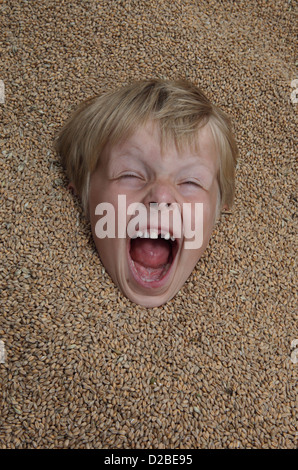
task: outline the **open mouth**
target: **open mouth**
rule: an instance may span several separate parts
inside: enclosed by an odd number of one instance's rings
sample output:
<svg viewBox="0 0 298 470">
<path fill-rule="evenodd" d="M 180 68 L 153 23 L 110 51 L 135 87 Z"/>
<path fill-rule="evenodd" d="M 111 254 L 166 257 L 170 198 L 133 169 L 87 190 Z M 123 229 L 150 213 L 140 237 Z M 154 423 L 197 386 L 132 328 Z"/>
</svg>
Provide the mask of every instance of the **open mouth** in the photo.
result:
<svg viewBox="0 0 298 470">
<path fill-rule="evenodd" d="M 135 237 L 129 239 L 128 248 L 129 263 L 135 280 L 141 285 L 148 288 L 154 288 L 159 287 L 165 283 L 168 278 L 179 248 L 179 243 L 169 232 L 165 233 L 154 231 L 141 231 L 136 233 Z"/>
</svg>

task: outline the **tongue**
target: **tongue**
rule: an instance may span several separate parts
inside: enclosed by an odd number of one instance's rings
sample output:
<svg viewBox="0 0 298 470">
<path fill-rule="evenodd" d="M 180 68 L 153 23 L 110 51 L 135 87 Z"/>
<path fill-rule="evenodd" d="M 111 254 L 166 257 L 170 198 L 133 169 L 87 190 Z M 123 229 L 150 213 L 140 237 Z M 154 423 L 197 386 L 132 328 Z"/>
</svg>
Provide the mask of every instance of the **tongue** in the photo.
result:
<svg viewBox="0 0 298 470">
<path fill-rule="evenodd" d="M 154 240 L 150 239 L 144 239 L 138 238 L 131 241 L 131 246 L 130 255 L 132 260 L 146 267 L 151 268 L 158 268 L 166 264 L 168 261 L 170 253 L 170 246 L 169 242 L 164 239 L 158 239 Z"/>
</svg>

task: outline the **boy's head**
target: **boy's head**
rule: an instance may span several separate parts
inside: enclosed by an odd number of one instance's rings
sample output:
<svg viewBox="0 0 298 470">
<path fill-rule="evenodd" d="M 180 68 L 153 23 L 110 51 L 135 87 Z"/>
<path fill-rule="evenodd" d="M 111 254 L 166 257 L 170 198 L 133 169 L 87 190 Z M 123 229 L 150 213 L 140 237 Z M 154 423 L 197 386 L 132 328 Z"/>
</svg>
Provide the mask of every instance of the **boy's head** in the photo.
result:
<svg viewBox="0 0 298 470">
<path fill-rule="evenodd" d="M 96 247 L 104 265 L 114 281 L 128 298 L 136 303 L 150 307 L 162 305 L 176 294 L 188 277 L 208 244 L 216 218 L 221 208 L 232 206 L 234 194 L 234 174 L 237 155 L 237 147 L 232 134 L 230 122 L 225 113 L 212 104 L 196 86 L 184 81 L 147 80 L 135 83 L 84 102 L 62 129 L 56 147 L 72 185 L 81 199 L 86 214 L 89 218 Z"/>
</svg>

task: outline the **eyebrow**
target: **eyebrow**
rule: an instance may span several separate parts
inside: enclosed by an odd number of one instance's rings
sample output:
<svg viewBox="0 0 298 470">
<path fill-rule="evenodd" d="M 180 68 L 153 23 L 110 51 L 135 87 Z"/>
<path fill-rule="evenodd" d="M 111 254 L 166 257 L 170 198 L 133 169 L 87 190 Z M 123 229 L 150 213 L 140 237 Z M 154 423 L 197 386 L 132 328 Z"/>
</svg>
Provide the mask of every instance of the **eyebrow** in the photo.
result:
<svg viewBox="0 0 298 470">
<path fill-rule="evenodd" d="M 122 149 L 121 149 L 117 152 L 117 156 L 122 157 L 131 156 L 135 157 L 137 155 L 133 152 L 135 151 L 143 155 L 143 150 L 142 148 L 138 146 L 133 144 L 129 144 L 124 150 Z"/>
<path fill-rule="evenodd" d="M 196 170 L 203 171 L 203 173 L 212 178 L 214 177 L 212 170 L 205 164 L 201 162 L 199 156 L 198 157 L 198 161 L 191 163 L 181 167 L 180 172 L 191 170 L 192 172 Z"/>
</svg>

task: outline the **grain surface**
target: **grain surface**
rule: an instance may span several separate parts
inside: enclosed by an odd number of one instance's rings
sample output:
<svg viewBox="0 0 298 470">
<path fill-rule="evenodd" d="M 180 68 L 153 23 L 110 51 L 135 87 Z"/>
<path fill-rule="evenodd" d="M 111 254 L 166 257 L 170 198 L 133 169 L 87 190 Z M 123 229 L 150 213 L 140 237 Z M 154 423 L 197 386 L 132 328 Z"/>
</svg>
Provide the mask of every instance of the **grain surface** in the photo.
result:
<svg viewBox="0 0 298 470">
<path fill-rule="evenodd" d="M 297 444 L 297 358 L 292 342 L 298 338 L 295 261 L 297 250 L 295 212 L 297 203 L 296 170 L 297 105 L 291 84 L 297 77 L 297 19 L 294 0 L 267 1 L 163 0 L 98 0 L 80 1 L 2 0 L 1 5 L 1 79 L 5 86 L 5 99 L 0 99 L 1 126 L 0 143 L 1 178 L 0 351 L 0 448 L 105 448 L 109 449 L 276 448 L 295 448 Z M 164 306 L 150 309 L 136 306 L 122 296 L 106 274 L 97 255 L 79 203 L 67 190 L 65 176 L 53 148 L 53 139 L 70 112 L 84 99 L 135 79 L 152 77 L 187 78 L 200 86 L 210 99 L 231 114 L 240 151 L 235 205 L 231 213 L 222 217 L 206 252 L 188 281 L 174 299 Z"/>
</svg>

